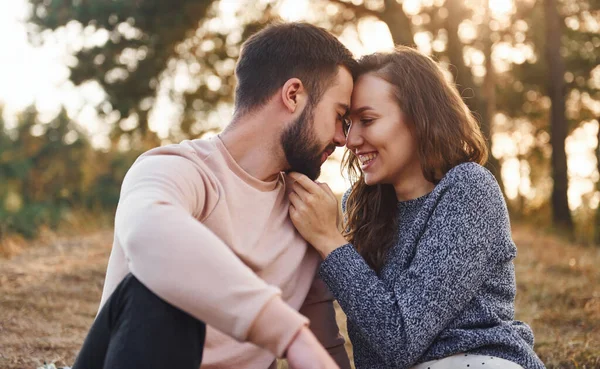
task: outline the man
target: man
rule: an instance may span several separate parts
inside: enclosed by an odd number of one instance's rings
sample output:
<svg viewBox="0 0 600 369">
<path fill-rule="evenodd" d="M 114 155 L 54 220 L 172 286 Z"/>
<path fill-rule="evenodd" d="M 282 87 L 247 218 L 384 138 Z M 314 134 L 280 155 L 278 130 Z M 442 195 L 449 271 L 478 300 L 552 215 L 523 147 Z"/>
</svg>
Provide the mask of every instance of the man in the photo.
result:
<svg viewBox="0 0 600 369">
<path fill-rule="evenodd" d="M 297 234 L 288 216 L 289 203 L 283 171 L 298 171 L 316 180 L 323 163 L 336 147 L 346 144 L 342 125 L 350 103 L 355 63 L 349 51 L 334 37 L 322 29 L 306 24 L 293 23 L 272 25 L 251 37 L 244 45 L 236 70 L 237 82 L 234 119 L 220 136 L 207 140 L 193 140 L 151 150 L 137 159 L 124 180 L 115 220 L 115 236 L 99 312 L 73 368 L 197 368 L 202 362 L 202 368 L 274 368 L 274 357 L 287 357 L 291 368 L 350 368 L 335 319 L 331 295 L 316 275 L 320 256 Z"/>
</svg>

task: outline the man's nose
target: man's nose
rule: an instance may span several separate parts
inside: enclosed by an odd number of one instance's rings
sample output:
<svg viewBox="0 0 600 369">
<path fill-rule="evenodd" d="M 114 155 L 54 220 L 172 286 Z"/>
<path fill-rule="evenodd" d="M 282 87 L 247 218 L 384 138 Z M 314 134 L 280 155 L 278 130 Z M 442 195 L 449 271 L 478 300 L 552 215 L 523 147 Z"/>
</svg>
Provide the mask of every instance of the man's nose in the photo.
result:
<svg viewBox="0 0 600 369">
<path fill-rule="evenodd" d="M 335 135 L 333 141 L 336 146 L 340 147 L 346 145 L 346 137 L 343 130 L 343 125 L 337 125 Z"/>
</svg>

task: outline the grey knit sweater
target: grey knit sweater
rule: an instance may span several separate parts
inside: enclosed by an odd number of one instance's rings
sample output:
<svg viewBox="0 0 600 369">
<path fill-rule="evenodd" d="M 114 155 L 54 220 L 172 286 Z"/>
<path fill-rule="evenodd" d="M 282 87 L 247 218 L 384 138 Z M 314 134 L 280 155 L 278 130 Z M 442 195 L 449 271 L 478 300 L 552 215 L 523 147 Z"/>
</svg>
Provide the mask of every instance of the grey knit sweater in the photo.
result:
<svg viewBox="0 0 600 369">
<path fill-rule="evenodd" d="M 356 369 L 407 368 L 426 361 L 439 359 L 459 353 L 490 355 L 518 363 L 527 369 L 545 368 L 533 350 L 533 333 L 527 325 L 514 319 L 514 302 L 516 288 L 513 259 L 516 255 L 516 248 L 512 240 L 508 215 L 505 203 L 495 178 L 486 169 L 475 163 L 464 163 L 450 170 L 430 194 L 417 199 L 398 203 L 398 239 L 379 275 L 369 266 L 351 244 L 344 245 L 331 253 L 321 264 L 320 274 L 347 315 L 349 336 L 353 345 Z M 348 191 L 341 202 L 344 210 Z"/>
</svg>

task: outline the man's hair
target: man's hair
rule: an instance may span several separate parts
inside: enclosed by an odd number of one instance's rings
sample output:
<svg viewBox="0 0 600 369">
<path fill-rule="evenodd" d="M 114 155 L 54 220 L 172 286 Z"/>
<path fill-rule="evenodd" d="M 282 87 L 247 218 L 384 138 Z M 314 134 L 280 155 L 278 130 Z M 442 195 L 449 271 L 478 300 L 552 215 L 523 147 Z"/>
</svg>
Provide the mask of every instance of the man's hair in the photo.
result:
<svg viewBox="0 0 600 369">
<path fill-rule="evenodd" d="M 241 54 L 236 69 L 237 84 L 235 98 L 235 107 L 236 115 L 242 115 L 265 104 L 285 82 L 291 78 L 299 78 L 308 92 L 310 103 L 315 104 L 322 96 L 338 72 L 338 66 L 345 66 L 353 76 L 357 64 L 349 50 L 333 35 L 321 28 L 305 23 L 275 23 L 266 27 L 252 36 L 243 44 Z"/>
</svg>

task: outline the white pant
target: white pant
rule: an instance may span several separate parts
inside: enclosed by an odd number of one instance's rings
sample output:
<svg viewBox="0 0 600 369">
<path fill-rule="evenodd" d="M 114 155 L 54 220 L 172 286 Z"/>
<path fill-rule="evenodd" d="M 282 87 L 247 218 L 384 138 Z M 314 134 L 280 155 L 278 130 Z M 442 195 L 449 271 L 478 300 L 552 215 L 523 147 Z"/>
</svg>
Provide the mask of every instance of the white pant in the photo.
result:
<svg viewBox="0 0 600 369">
<path fill-rule="evenodd" d="M 523 367 L 513 362 L 497 357 L 483 355 L 457 354 L 443 359 L 430 361 L 419 364 L 410 369 L 523 369 Z"/>
</svg>

